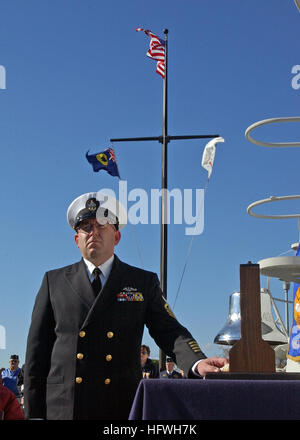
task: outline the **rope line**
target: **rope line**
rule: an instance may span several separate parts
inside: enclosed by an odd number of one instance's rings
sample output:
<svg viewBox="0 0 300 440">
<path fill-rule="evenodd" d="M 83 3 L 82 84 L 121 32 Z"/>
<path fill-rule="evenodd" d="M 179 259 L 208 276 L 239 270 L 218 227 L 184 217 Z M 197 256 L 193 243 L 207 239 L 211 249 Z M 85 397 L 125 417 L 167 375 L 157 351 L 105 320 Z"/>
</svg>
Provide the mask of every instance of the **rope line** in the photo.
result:
<svg viewBox="0 0 300 440">
<path fill-rule="evenodd" d="M 195 237 L 195 235 L 193 235 L 190 241 L 190 245 L 189 246 L 185 263 L 183 269 L 179 284 L 175 298 L 173 306 L 173 310 L 174 310 L 176 302 L 178 298 L 179 292 L 180 291 L 184 275 L 186 270 L 187 264 L 189 260 L 191 253 L 192 248 Z M 209 183 L 209 178 L 207 178 L 206 184 L 204 190 L 204 197 Z M 199 211 L 199 217 L 201 213 Z M 196 218 L 197 220 L 197 215 Z"/>
</svg>

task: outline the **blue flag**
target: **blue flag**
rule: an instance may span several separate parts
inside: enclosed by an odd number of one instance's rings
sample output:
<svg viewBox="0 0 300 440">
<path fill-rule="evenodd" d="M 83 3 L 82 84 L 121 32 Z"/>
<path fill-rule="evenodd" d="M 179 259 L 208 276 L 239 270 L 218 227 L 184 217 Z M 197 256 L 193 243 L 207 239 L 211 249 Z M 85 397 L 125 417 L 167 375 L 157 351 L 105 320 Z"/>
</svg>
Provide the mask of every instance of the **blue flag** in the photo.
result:
<svg viewBox="0 0 300 440">
<path fill-rule="evenodd" d="M 290 334 L 289 347 L 287 358 L 291 359 L 295 361 L 300 361 L 300 284 L 294 283 L 294 295 L 293 318 L 293 322 Z M 297 251 L 296 256 L 300 256 L 300 244 Z"/>
<path fill-rule="evenodd" d="M 97 171 L 103 170 L 107 171 L 110 175 L 114 176 L 118 176 L 120 179 L 120 176 L 118 168 L 114 151 L 112 148 L 107 148 L 102 152 L 95 154 L 88 155 L 88 151 L 86 154 L 86 157 L 89 163 L 92 165 L 94 172 L 99 172 Z"/>
</svg>

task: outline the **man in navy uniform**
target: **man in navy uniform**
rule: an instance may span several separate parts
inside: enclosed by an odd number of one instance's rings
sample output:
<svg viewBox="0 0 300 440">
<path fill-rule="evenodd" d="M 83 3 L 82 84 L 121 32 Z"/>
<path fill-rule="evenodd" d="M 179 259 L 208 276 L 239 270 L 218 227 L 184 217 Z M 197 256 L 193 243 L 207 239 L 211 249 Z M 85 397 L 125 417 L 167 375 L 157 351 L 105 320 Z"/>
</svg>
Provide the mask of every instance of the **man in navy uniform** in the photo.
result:
<svg viewBox="0 0 300 440">
<path fill-rule="evenodd" d="M 160 374 L 160 378 L 163 379 L 181 379 L 182 377 L 181 373 L 180 372 L 175 370 L 174 367 L 174 362 L 171 357 L 167 357 L 166 360 L 165 367 L 166 365 L 166 370 L 161 371 Z"/>
<path fill-rule="evenodd" d="M 217 371 L 227 362 L 225 358 L 206 358 L 191 334 L 179 323 L 162 295 L 157 275 L 121 262 L 114 253 L 114 249 L 121 239 L 120 231 L 127 222 L 127 213 L 117 200 L 99 192 L 84 194 L 73 201 L 68 209 L 67 216 L 69 224 L 75 231 L 75 241 L 82 255 L 80 262 L 46 273 L 35 302 L 27 344 L 24 387 L 26 418 L 36 418 L 69 420 L 76 419 L 86 420 L 127 419 L 136 390 L 142 375 L 140 357 L 140 350 L 144 326 L 147 325 L 150 334 L 161 349 L 179 365 L 188 377 L 205 376 L 206 372 Z"/>
<path fill-rule="evenodd" d="M 12 391 L 18 398 L 19 396 L 19 391 L 17 385 L 18 380 L 18 376 L 21 370 L 19 367 L 19 356 L 15 354 L 10 356 L 9 364 L 9 368 L 5 369 L 3 369 L 1 374 L 2 378 L 2 384 Z"/>
</svg>

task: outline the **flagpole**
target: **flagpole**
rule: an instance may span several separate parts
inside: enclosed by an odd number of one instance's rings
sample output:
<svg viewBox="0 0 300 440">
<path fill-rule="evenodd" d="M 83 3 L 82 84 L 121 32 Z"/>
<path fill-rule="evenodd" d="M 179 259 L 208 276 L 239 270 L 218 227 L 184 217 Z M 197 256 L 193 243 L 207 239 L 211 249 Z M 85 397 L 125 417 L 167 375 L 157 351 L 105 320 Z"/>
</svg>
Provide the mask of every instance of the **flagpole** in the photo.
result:
<svg viewBox="0 0 300 440">
<path fill-rule="evenodd" d="M 183 135 L 169 136 L 168 134 L 167 117 L 168 107 L 167 103 L 168 93 L 168 29 L 163 30 L 165 36 L 164 47 L 164 58 L 163 95 L 163 113 L 162 136 L 119 138 L 114 138 L 110 139 L 110 142 L 152 141 L 155 140 L 162 144 L 161 182 L 161 228 L 160 261 L 160 285 L 165 299 L 167 299 L 167 226 L 168 222 L 167 201 L 167 191 L 168 187 L 167 180 L 167 170 L 168 162 L 167 158 L 168 154 L 168 143 L 172 140 L 203 139 L 204 138 L 215 138 L 220 136 L 219 134 L 211 135 Z M 159 358 L 160 368 L 164 368 L 165 366 L 166 355 L 160 350 Z M 159 38 L 150 32 L 138 27 L 136 31 L 144 31 L 150 38 L 155 37 L 158 43 Z M 150 41 L 150 49 L 146 54 L 155 60 L 163 58 L 157 58 L 151 54 L 151 39 Z M 160 69 L 155 71 L 161 75 L 162 75 L 162 71 Z M 162 50 L 159 55 L 162 56 Z"/>
<path fill-rule="evenodd" d="M 163 115 L 162 138 L 162 157 L 161 188 L 161 232 L 160 255 L 160 284 L 164 296 L 167 300 L 167 227 L 167 221 L 168 217 L 167 206 L 167 190 L 168 186 L 167 177 L 168 153 L 168 127 L 167 122 L 168 100 L 167 102 L 168 94 L 168 29 L 164 29 L 165 39 L 165 67 L 163 89 Z M 160 370 L 165 366 L 166 354 L 160 349 Z"/>
</svg>

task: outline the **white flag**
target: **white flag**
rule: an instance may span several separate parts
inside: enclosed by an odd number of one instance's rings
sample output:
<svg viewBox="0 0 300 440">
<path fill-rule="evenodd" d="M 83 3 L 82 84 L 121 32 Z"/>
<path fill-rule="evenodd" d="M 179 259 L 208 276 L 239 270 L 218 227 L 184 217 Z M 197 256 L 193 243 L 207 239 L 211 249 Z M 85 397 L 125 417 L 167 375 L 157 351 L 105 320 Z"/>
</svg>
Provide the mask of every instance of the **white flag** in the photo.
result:
<svg viewBox="0 0 300 440">
<path fill-rule="evenodd" d="M 223 138 L 221 137 L 217 137 L 208 142 L 203 152 L 202 161 L 202 167 L 206 169 L 208 172 L 208 177 L 209 179 L 212 172 L 213 164 L 215 156 L 216 148 L 216 143 L 223 142 L 225 142 Z"/>
</svg>

